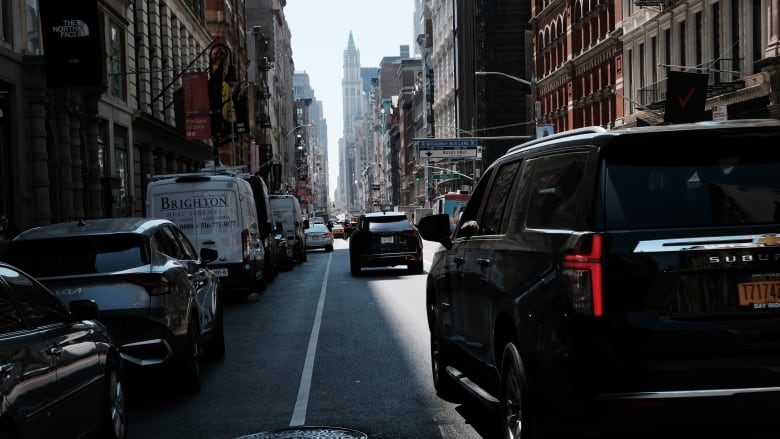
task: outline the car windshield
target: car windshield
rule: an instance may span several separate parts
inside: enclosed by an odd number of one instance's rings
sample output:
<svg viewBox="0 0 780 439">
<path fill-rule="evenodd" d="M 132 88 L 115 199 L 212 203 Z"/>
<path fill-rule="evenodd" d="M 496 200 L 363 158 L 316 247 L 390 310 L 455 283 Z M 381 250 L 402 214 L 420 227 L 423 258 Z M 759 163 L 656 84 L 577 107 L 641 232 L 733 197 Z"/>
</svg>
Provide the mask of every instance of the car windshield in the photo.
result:
<svg viewBox="0 0 780 439">
<path fill-rule="evenodd" d="M 149 263 L 143 237 L 130 234 L 116 234 L 109 236 L 87 236 L 57 239 L 11 241 L 7 257 L 9 262 L 36 277 L 75 275 L 114 272 L 145 265 Z"/>
<path fill-rule="evenodd" d="M 413 229 L 410 221 L 404 216 L 392 215 L 394 216 L 387 216 L 367 217 L 366 220 L 368 227 L 368 231 L 378 233 L 385 232 L 398 232 L 409 231 Z"/>
<path fill-rule="evenodd" d="M 308 233 L 325 233 L 329 232 L 329 230 L 326 225 L 322 224 L 313 224 L 308 228 L 304 230 Z"/>
</svg>

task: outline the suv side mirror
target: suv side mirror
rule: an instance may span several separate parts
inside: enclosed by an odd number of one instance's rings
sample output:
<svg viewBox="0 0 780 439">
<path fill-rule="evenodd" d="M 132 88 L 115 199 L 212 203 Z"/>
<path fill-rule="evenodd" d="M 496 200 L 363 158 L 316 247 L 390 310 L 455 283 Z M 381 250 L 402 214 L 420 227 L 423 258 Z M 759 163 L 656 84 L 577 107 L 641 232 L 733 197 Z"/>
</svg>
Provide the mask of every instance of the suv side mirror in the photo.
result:
<svg viewBox="0 0 780 439">
<path fill-rule="evenodd" d="M 419 232 L 423 239 L 441 243 L 445 248 L 450 249 L 452 246 L 452 242 L 450 236 L 450 223 L 449 214 L 444 214 L 430 215 L 422 218 L 417 226 Z"/>
<path fill-rule="evenodd" d="M 304 220 L 303 223 L 303 227 L 306 229 L 310 227 L 310 225 L 309 220 Z"/>
<path fill-rule="evenodd" d="M 284 233 L 284 231 L 283 224 L 280 222 L 276 222 L 275 225 L 275 230 L 274 230 L 276 234 L 280 234 Z"/>
</svg>

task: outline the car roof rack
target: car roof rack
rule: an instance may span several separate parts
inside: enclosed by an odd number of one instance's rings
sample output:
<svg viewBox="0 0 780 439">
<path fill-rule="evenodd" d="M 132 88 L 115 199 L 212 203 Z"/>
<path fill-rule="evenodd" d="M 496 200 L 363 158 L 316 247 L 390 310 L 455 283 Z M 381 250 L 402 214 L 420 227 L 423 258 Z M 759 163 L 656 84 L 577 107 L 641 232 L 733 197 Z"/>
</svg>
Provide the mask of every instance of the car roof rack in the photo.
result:
<svg viewBox="0 0 780 439">
<path fill-rule="evenodd" d="M 215 168 L 213 167 L 206 167 L 202 168 L 198 171 L 180 173 L 158 174 L 147 174 L 147 181 L 155 181 L 172 178 L 204 176 L 218 175 L 237 176 L 252 175 L 247 172 L 246 166 L 224 166 Z"/>
<path fill-rule="evenodd" d="M 600 126 L 591 126 L 587 127 L 577 128 L 542 137 L 511 147 L 506 153 L 511 153 L 527 147 L 548 141 L 584 134 L 594 134 L 603 133 L 609 131 L 605 128 Z"/>
</svg>

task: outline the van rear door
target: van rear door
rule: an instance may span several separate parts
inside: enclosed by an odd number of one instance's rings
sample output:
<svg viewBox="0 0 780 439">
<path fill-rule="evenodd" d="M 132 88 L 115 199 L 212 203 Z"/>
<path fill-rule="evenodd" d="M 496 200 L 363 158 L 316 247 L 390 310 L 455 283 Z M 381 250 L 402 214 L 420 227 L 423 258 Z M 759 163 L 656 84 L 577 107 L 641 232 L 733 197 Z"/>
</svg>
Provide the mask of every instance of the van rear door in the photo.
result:
<svg viewBox="0 0 780 439">
<path fill-rule="evenodd" d="M 239 262 L 243 260 L 241 234 L 236 232 L 240 225 L 239 201 L 235 184 L 229 185 L 208 176 L 183 176 L 163 181 L 151 188 L 149 192 L 151 215 L 175 222 L 197 249 L 204 247 L 219 250 L 220 261 Z"/>
</svg>

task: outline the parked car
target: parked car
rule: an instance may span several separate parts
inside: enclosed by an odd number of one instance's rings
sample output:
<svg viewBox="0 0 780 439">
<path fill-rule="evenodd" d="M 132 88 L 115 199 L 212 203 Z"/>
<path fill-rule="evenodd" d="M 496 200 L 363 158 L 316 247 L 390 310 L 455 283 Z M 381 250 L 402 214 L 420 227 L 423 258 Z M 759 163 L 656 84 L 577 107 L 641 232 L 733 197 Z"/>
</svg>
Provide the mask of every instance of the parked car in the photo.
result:
<svg viewBox="0 0 780 439">
<path fill-rule="evenodd" d="M 313 223 L 307 228 L 303 230 L 306 236 L 306 245 L 307 249 L 323 249 L 327 252 L 333 251 L 333 235 L 326 225 L 323 223 Z"/>
<path fill-rule="evenodd" d="M 277 263 L 279 267 L 279 270 L 291 271 L 295 265 L 295 258 L 293 246 L 291 246 L 284 231 L 284 229 L 281 223 L 277 223 L 275 231 L 274 239 L 278 248 L 277 259 Z"/>
<path fill-rule="evenodd" d="M 23 439 L 62 437 L 96 437 L 114 439 L 127 438 L 127 415 L 124 384 L 119 353 L 105 326 L 96 320 L 99 312 L 95 302 L 87 300 L 69 301 L 70 311 L 44 286 L 26 273 L 11 265 L 0 263 L 0 383 L 1 400 L 0 409 L 0 437 Z"/>
<path fill-rule="evenodd" d="M 264 271 L 263 278 L 265 283 L 272 282 L 278 273 L 278 247 L 273 232 L 273 215 L 270 204 L 270 194 L 264 179 L 258 175 L 253 174 L 243 175 L 243 178 L 249 182 L 253 192 L 259 224 L 259 232 L 264 249 Z"/>
<path fill-rule="evenodd" d="M 338 223 L 334 223 L 331 231 L 334 239 L 346 239 L 346 237 L 343 225 L 342 225 Z"/>
<path fill-rule="evenodd" d="M 628 437 L 627 431 L 667 422 L 760 421 L 762 409 L 780 404 L 780 294 L 780 214 L 780 120 L 712 122 L 610 130 L 594 127 L 551 135 L 510 149 L 487 169 L 476 186 L 452 236 L 447 215 L 423 217 L 418 225 L 424 239 L 442 242 L 427 277 L 426 306 L 430 331 L 433 384 L 440 396 L 454 395 L 461 386 L 500 412 L 505 437 L 530 438 L 609 431 Z"/>
<path fill-rule="evenodd" d="M 65 304 L 77 299 L 96 301 L 101 310 L 99 320 L 107 326 L 120 351 L 122 359 L 134 370 L 164 367 L 172 371 L 190 391 L 199 390 L 202 380 L 201 367 L 205 352 L 220 359 L 225 351 L 222 298 L 218 276 L 208 268 L 207 263 L 215 261 L 219 255 L 214 249 L 202 248 L 199 256 L 181 230 L 170 220 L 142 218 L 105 218 L 62 223 L 29 229 L 8 242 L 7 260 L 34 276 L 51 290 Z"/>
<path fill-rule="evenodd" d="M 360 215 L 356 226 L 349 239 L 350 267 L 352 276 L 360 276 L 363 267 L 390 267 L 400 265 L 406 265 L 410 273 L 418 274 L 423 272 L 422 239 L 417 229 L 409 220 L 404 212 L 376 212 Z"/>
<path fill-rule="evenodd" d="M 270 202 L 275 224 L 280 222 L 283 226 L 284 232 L 288 240 L 289 247 L 293 249 L 294 258 L 297 263 L 304 263 L 307 259 L 307 254 L 304 229 L 308 227 L 309 221 L 303 219 L 300 203 L 297 197 L 293 195 L 283 195 L 279 194 L 270 196 Z"/>
</svg>

